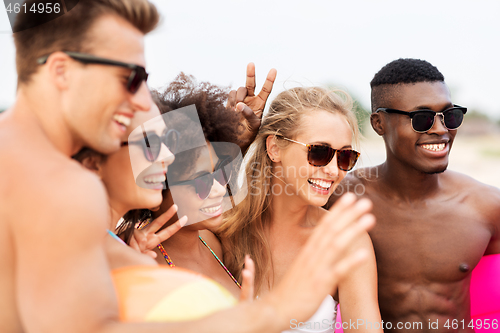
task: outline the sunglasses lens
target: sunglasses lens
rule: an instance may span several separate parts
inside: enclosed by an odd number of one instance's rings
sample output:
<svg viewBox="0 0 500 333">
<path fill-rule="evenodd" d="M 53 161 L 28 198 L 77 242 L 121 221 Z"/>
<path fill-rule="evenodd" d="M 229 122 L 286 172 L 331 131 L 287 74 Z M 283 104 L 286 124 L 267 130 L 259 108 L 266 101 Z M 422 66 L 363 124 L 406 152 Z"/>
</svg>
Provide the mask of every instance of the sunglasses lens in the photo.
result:
<svg viewBox="0 0 500 333">
<path fill-rule="evenodd" d="M 355 165 L 359 156 L 359 153 L 353 150 L 338 150 L 337 153 L 337 160 L 339 169 L 343 170 L 344 171 L 350 171 Z"/>
<path fill-rule="evenodd" d="M 335 153 L 334 149 L 328 146 L 324 145 L 309 145 L 308 160 L 309 164 L 320 167 L 325 166 L 331 161 Z"/>
<path fill-rule="evenodd" d="M 177 151 L 178 144 L 179 134 L 180 133 L 175 130 L 169 130 L 165 135 L 164 139 L 164 143 L 170 151 L 174 155 Z"/>
<path fill-rule="evenodd" d="M 213 183 L 213 179 L 211 175 L 208 175 L 200 177 L 194 179 L 194 182 L 195 190 L 198 196 L 201 200 L 205 200 L 209 195 L 210 194 Z"/>
<path fill-rule="evenodd" d="M 162 139 L 163 141 L 163 144 L 165 144 L 172 154 L 175 154 L 177 150 L 179 134 L 176 130 L 169 130 L 163 138 L 160 137 L 156 134 L 151 134 L 147 136 L 145 145 L 144 146 L 144 153 L 149 162 L 153 162 L 157 160 L 161 150 Z"/>
<path fill-rule="evenodd" d="M 435 114 L 436 113 L 432 112 L 423 111 L 415 114 L 412 119 L 412 125 L 414 130 L 418 132 L 425 132 L 432 128 L 434 122 Z"/>
<path fill-rule="evenodd" d="M 214 173 L 214 177 L 215 179 L 220 185 L 225 186 L 227 185 L 230 179 L 231 175 L 231 170 L 225 170 L 221 168 L 221 169 L 216 170 Z"/>
<path fill-rule="evenodd" d="M 161 149 L 161 140 L 159 136 L 155 134 L 150 134 L 152 135 L 148 135 L 145 139 L 145 146 L 143 146 L 144 153 L 147 160 L 151 162 L 155 162 L 158 157 Z"/>
<path fill-rule="evenodd" d="M 147 81 L 148 75 L 142 68 L 138 68 L 134 70 L 133 70 L 130 76 L 129 82 L 128 85 L 128 90 L 133 94 L 135 94 L 138 90 L 143 81 Z"/>
<path fill-rule="evenodd" d="M 453 130 L 453 129 L 457 129 L 462 123 L 464 116 L 464 114 L 462 110 L 457 108 L 454 108 L 450 110 L 443 113 L 444 115 L 444 122 L 447 128 Z"/>
<path fill-rule="evenodd" d="M 137 91 L 139 87 L 141 81 L 138 74 L 136 70 L 133 70 L 130 77 L 128 85 L 128 90 L 133 94 L 135 94 Z"/>
<path fill-rule="evenodd" d="M 145 152 L 146 159 L 151 162 L 154 162 L 155 159 L 153 153 L 152 153 L 150 148 L 146 148 L 144 152 Z"/>
</svg>

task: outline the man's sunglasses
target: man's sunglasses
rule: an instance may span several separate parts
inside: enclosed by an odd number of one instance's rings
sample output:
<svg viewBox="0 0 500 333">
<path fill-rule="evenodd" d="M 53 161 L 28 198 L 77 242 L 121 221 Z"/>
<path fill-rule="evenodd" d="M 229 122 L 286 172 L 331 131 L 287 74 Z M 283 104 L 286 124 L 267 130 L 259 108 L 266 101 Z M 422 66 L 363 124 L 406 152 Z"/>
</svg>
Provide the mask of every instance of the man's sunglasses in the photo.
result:
<svg viewBox="0 0 500 333">
<path fill-rule="evenodd" d="M 442 120 L 445 127 L 449 130 L 454 130 L 460 127 L 463 121 L 464 116 L 467 112 L 467 108 L 461 106 L 455 105 L 451 108 L 441 112 L 437 112 L 430 110 L 420 110 L 408 112 L 389 108 L 378 108 L 375 112 L 382 111 L 388 113 L 393 113 L 406 115 L 410 117 L 412 127 L 415 132 L 422 133 L 429 131 L 434 125 L 436 115 L 442 116 Z"/>
<path fill-rule="evenodd" d="M 153 162 L 157 160 L 161 150 L 161 145 L 164 144 L 169 149 L 172 154 L 175 154 L 177 149 L 180 134 L 177 130 L 171 129 L 161 136 L 159 136 L 155 133 L 146 133 L 143 127 L 143 133 L 144 139 L 133 141 L 122 142 L 120 146 L 126 146 L 132 144 L 141 146 L 145 157 L 149 162 Z"/>
<path fill-rule="evenodd" d="M 127 85 L 127 90 L 133 94 L 137 92 L 141 85 L 143 81 L 147 82 L 148 76 L 149 75 L 146 71 L 144 67 L 138 65 L 126 63 L 98 57 L 92 55 L 75 52 L 63 52 L 75 60 L 84 64 L 98 64 L 115 66 L 127 68 L 131 70 Z M 37 59 L 38 64 L 42 65 L 45 64 L 50 54 L 45 56 L 44 56 Z"/>
<path fill-rule="evenodd" d="M 323 167 L 329 164 L 337 152 L 337 165 L 340 170 L 346 171 L 350 171 L 355 165 L 360 155 L 357 151 L 350 149 L 334 149 L 328 145 L 314 144 L 307 144 L 293 140 L 280 136 L 283 139 L 295 143 L 300 144 L 308 148 L 308 154 L 307 159 L 310 165 L 318 167 Z"/>
<path fill-rule="evenodd" d="M 230 164 L 231 160 L 230 156 L 220 156 L 222 157 L 217 164 L 214 169 L 214 173 L 206 173 L 200 176 L 190 180 L 175 182 L 169 182 L 168 185 L 170 186 L 183 185 L 192 185 L 194 188 L 197 195 L 200 200 L 204 200 L 208 198 L 212 189 L 215 180 L 221 185 L 225 187 L 229 182 L 231 178 L 232 172 L 232 168 L 224 168 Z"/>
</svg>

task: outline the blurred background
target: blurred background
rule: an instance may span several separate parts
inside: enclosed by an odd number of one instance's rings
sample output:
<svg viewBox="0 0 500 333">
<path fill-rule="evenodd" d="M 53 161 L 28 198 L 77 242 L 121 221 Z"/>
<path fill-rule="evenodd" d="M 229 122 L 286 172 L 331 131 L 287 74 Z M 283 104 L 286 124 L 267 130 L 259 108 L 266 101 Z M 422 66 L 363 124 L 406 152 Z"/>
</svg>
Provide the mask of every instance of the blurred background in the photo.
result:
<svg viewBox="0 0 500 333">
<path fill-rule="evenodd" d="M 164 18 L 159 28 L 146 38 L 146 60 L 150 74 L 149 86 L 155 88 L 166 85 L 181 71 L 194 75 L 197 79 L 235 88 L 244 85 L 247 62 L 255 62 L 258 90 L 270 68 L 277 68 L 278 75 L 271 98 L 284 89 L 299 86 L 321 85 L 345 89 L 356 99 L 358 116 L 365 136 L 361 144 L 362 166 L 375 165 L 384 161 L 385 153 L 383 142 L 365 122 L 370 105 L 370 82 L 374 74 L 387 63 L 401 57 L 419 58 L 429 61 L 443 73 L 452 93 L 453 103 L 469 107 L 464 125 L 460 128 L 450 158 L 450 169 L 465 173 L 485 183 L 500 187 L 500 105 L 499 101 L 500 55 L 500 19 L 500 0 L 487 0 L 474 2 L 462 0 L 427 0 L 415 2 L 391 0 L 354 0 L 348 1 L 314 0 L 244 1 L 238 0 L 188 1 L 154 0 Z M 15 99 L 16 80 L 14 50 L 7 14 L 3 6 L 0 10 L 0 62 L 2 76 L 0 80 L 0 111 L 9 107 Z"/>
</svg>

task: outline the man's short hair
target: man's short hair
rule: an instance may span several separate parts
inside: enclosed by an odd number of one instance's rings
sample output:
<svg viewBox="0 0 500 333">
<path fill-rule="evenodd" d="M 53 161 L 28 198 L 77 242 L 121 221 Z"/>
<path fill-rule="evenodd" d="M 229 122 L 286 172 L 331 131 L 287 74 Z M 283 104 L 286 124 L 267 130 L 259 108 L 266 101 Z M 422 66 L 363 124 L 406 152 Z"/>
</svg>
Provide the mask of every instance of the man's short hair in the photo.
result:
<svg viewBox="0 0 500 333">
<path fill-rule="evenodd" d="M 372 90 L 371 96 L 372 110 L 373 111 L 380 107 L 388 107 L 383 104 L 390 98 L 393 91 L 392 86 L 400 84 L 409 84 L 423 82 L 444 82 L 444 76 L 437 68 L 425 60 L 406 58 L 400 58 L 389 63 L 382 68 L 374 77 L 370 83 Z"/>
<path fill-rule="evenodd" d="M 22 11 L 17 15 L 14 27 L 14 40 L 16 48 L 16 62 L 18 77 L 18 84 L 24 84 L 29 82 L 31 77 L 38 69 L 37 58 L 58 51 L 68 51 L 90 53 L 92 42 L 88 32 L 97 19 L 105 15 L 115 15 L 124 19 L 140 31 L 145 34 L 153 30 L 159 22 L 159 14 L 155 6 L 147 0 L 82 0 L 66 13 L 47 22 L 47 16 L 42 15 L 28 11 Z M 27 0 L 27 8 L 41 1 Z"/>
</svg>

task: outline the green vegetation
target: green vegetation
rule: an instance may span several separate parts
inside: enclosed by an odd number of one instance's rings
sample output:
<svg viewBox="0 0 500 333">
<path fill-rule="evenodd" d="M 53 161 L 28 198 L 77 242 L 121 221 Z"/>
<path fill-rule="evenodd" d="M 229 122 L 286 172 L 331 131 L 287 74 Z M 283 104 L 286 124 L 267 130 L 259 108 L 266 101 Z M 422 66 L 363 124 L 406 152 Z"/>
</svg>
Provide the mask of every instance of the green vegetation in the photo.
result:
<svg viewBox="0 0 500 333">
<path fill-rule="evenodd" d="M 348 92 L 352 99 L 353 99 L 354 105 L 353 110 L 356 116 L 360 133 L 363 134 L 366 128 L 365 123 L 370 120 L 369 119 L 371 112 L 369 112 L 367 108 L 365 108 L 357 98 L 350 93 Z M 339 89 L 339 86 L 335 84 L 331 83 L 326 85 L 327 90 L 328 89 Z M 347 92 L 347 90 L 342 88 L 341 89 Z"/>
<path fill-rule="evenodd" d="M 483 149 L 485 150 L 481 150 L 481 155 L 485 157 L 494 158 L 500 158 L 500 149 Z"/>
<path fill-rule="evenodd" d="M 353 110 L 356 116 L 358 123 L 358 127 L 361 133 L 364 134 L 364 130 L 366 129 L 366 126 L 364 126 L 365 122 L 369 121 L 370 116 L 370 112 L 369 112 L 362 106 L 360 102 L 353 98 L 354 100 L 354 106 Z"/>
<path fill-rule="evenodd" d="M 486 120 L 490 121 L 490 120 L 489 116 L 480 111 L 474 109 L 467 111 L 466 117 L 470 119 L 479 119 Z"/>
</svg>

